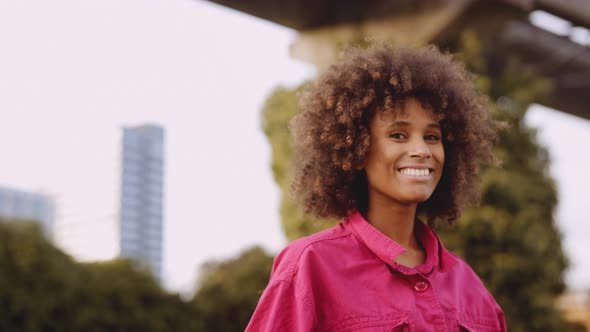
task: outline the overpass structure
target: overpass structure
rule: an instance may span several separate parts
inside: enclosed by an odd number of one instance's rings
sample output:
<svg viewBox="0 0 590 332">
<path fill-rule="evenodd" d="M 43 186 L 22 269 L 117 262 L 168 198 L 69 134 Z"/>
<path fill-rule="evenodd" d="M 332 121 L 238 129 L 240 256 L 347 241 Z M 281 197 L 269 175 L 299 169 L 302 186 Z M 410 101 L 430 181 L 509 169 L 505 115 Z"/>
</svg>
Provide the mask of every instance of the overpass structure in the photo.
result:
<svg viewBox="0 0 590 332">
<path fill-rule="evenodd" d="M 541 28 L 529 22 L 530 13 L 540 10 L 567 21 L 571 33 L 576 28 L 590 29 L 590 1 L 585 0 L 352 0 L 208 0 L 215 3 L 297 30 L 298 34 L 297 40 L 291 45 L 291 56 L 315 64 L 321 70 L 331 63 L 341 45 L 368 39 L 393 40 L 398 44 L 410 45 L 437 44 L 440 48 L 453 50 L 453 42 L 458 34 L 466 30 L 474 31 L 480 39 L 493 74 L 499 74 L 503 64 L 511 57 L 516 57 L 533 67 L 544 77 L 552 80 L 555 85 L 553 95 L 538 103 L 583 118 L 590 120 L 590 33 L 586 30 L 586 45 L 572 40 L 570 33 L 558 34 Z"/>
</svg>

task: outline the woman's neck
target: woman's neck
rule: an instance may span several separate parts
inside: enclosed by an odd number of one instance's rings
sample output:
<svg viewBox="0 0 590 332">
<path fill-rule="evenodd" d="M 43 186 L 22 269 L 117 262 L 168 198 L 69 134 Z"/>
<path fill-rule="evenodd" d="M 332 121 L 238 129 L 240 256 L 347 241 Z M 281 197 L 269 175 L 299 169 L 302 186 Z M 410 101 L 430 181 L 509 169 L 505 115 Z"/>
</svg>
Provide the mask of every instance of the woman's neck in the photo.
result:
<svg viewBox="0 0 590 332">
<path fill-rule="evenodd" d="M 416 240 L 414 234 L 414 223 L 416 215 L 416 204 L 408 205 L 386 204 L 376 204 L 379 202 L 370 203 L 365 216 L 367 221 L 384 234 L 408 250 L 420 250 L 420 246 Z"/>
<path fill-rule="evenodd" d="M 387 206 L 383 205 L 371 206 L 370 203 L 365 218 L 370 223 L 377 229 L 407 250 L 395 258 L 396 263 L 409 267 L 414 267 L 423 263 L 426 259 L 426 254 L 423 248 L 416 238 L 414 230 L 414 224 L 416 212 L 416 205 L 411 206 L 399 205 L 393 205 Z"/>
</svg>

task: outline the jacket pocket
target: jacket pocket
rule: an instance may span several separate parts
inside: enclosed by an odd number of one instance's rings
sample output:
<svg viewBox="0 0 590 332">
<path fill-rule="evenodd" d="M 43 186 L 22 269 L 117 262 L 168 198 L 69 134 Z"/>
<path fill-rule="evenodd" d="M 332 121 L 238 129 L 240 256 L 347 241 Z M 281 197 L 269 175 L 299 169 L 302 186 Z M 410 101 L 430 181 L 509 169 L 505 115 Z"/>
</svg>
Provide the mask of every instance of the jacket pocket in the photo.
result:
<svg viewBox="0 0 590 332">
<path fill-rule="evenodd" d="M 393 315 L 363 316 L 350 317 L 340 322 L 328 331 L 349 332 L 396 332 L 409 331 L 409 324 L 407 315 L 401 314 L 397 314 Z"/>
<path fill-rule="evenodd" d="M 483 320 L 477 320 L 461 318 L 458 318 L 459 331 L 464 332 L 501 332 L 501 329 L 497 322 L 495 324 L 493 321 Z"/>
</svg>

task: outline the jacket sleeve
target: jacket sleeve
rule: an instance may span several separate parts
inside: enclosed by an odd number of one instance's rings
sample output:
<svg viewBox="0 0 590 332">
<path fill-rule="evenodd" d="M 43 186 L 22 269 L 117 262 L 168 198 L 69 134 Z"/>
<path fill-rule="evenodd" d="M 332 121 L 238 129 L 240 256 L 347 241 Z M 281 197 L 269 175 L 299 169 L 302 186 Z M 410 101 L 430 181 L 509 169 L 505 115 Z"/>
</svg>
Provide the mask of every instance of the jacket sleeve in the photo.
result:
<svg viewBox="0 0 590 332">
<path fill-rule="evenodd" d="M 303 285 L 297 283 L 296 280 L 277 280 L 273 281 L 271 277 L 271 281 L 265 290 L 247 327 L 246 332 L 272 331 L 299 332 L 305 332 L 314 331 L 316 324 L 316 318 L 314 306 L 309 293 L 304 289 Z"/>
<path fill-rule="evenodd" d="M 502 309 L 497 302 L 491 293 L 488 291 L 489 300 L 490 299 L 494 306 L 495 312 L 496 317 L 497 317 L 501 332 L 507 332 L 507 326 L 504 313 Z"/>
</svg>

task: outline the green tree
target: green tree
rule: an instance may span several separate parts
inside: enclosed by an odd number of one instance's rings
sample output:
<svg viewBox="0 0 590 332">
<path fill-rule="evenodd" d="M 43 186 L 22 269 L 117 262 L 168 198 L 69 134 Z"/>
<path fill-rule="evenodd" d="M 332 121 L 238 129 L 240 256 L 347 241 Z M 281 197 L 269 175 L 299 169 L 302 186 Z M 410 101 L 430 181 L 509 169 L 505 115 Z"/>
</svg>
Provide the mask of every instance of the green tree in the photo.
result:
<svg viewBox="0 0 590 332">
<path fill-rule="evenodd" d="M 305 214 L 289 194 L 293 173 L 291 162 L 293 152 L 291 139 L 288 126 L 290 120 L 298 111 L 296 96 L 305 84 L 294 89 L 278 88 L 271 94 L 264 104 L 262 112 L 262 127 L 271 145 L 272 153 L 272 169 L 274 177 L 281 191 L 281 205 L 280 209 L 282 226 L 284 233 L 289 241 L 302 237 L 333 226 L 337 221 L 329 220 L 316 220 Z"/>
<path fill-rule="evenodd" d="M 220 262 L 208 262 L 201 267 L 201 275 L 199 283 L 199 288 L 191 303 L 199 314 L 200 325 L 198 330 L 207 331 L 244 331 L 255 309 L 257 303 L 268 281 L 272 266 L 273 257 L 269 255 L 259 247 L 253 247 L 243 252 L 239 257 Z"/>
<path fill-rule="evenodd" d="M 551 90 L 551 82 L 539 78 L 534 71 L 513 59 L 509 60 L 499 74 L 491 71 L 482 55 L 486 53 L 479 44 L 477 37 L 466 32 L 450 47 L 458 52 L 474 74 L 476 85 L 491 97 L 496 118 L 509 124 L 510 128 L 500 134 L 496 155 L 504 162 L 501 168 L 485 168 L 482 174 L 482 207 L 467 210 L 454 228 L 440 230 L 446 246 L 464 258 L 481 277 L 503 308 L 511 331 L 562 331 L 567 329 L 561 314 L 554 307 L 555 298 L 564 290 L 563 275 L 567 262 L 561 247 L 561 238 L 553 219 L 553 212 L 557 202 L 555 186 L 548 173 L 548 153 L 536 142 L 535 131 L 524 124 L 523 118 L 530 104 L 543 98 Z M 263 128 L 271 144 L 273 153 L 272 168 L 277 182 L 283 193 L 281 211 L 283 228 L 289 241 L 307 235 L 331 225 L 331 223 L 314 224 L 312 218 L 304 215 L 289 195 L 289 184 L 293 176 L 291 168 L 292 149 L 288 129 L 288 121 L 297 111 L 296 95 L 301 86 L 295 89 L 278 88 L 268 99 L 262 111 Z"/>
<path fill-rule="evenodd" d="M 76 331 L 197 331 L 197 314 L 191 306 L 176 294 L 170 294 L 161 289 L 149 271 L 131 261 L 123 259 L 86 264 L 80 264 L 84 282 L 80 287 L 79 296 L 76 300 L 78 309 L 74 319 L 78 327 Z"/>
<path fill-rule="evenodd" d="M 2 311 L 0 318 L 0 331 L 61 331 L 65 324 L 64 320 L 69 319 L 71 315 L 64 304 L 71 303 L 78 291 L 70 286 L 79 283 L 80 275 L 71 259 L 46 241 L 39 226 L 32 222 L 0 222 L 0 307 Z"/>
<path fill-rule="evenodd" d="M 0 316 L 0 331 L 48 331 L 197 331 L 197 316 L 192 306 L 185 302 L 176 294 L 168 294 L 158 286 L 153 277 L 130 261 L 124 260 L 87 264 L 78 263 L 55 247 L 44 237 L 38 224 L 31 222 L 15 222 L 1 221 L 0 226 L 0 308 L 3 312 Z"/>
</svg>

